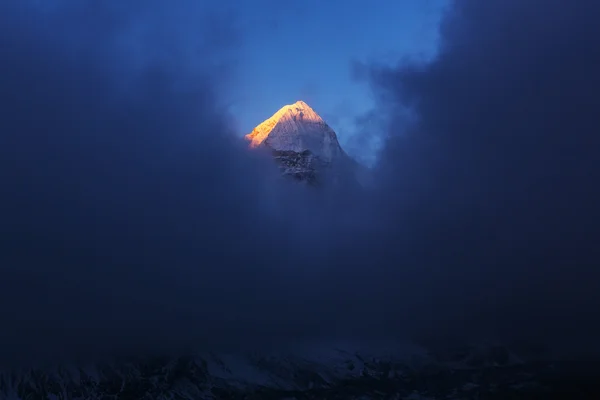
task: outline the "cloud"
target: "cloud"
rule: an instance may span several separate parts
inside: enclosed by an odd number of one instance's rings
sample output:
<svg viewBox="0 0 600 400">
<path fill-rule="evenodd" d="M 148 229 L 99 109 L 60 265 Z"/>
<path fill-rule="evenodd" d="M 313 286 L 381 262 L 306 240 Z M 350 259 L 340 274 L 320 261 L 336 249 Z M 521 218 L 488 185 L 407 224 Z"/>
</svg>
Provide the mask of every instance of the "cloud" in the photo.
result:
<svg viewBox="0 0 600 400">
<path fill-rule="evenodd" d="M 440 54 L 428 64 L 403 63 L 393 68 L 372 67 L 370 77 L 384 104 L 396 108 L 379 169 L 382 221 L 388 221 L 382 235 L 403 231 L 409 239 L 401 241 L 413 258 L 412 262 L 431 280 L 423 287 L 431 312 L 432 328 L 456 323 L 501 334 L 530 335 L 541 338 L 575 336 L 597 331 L 600 322 L 594 310 L 600 305 L 597 244 L 598 230 L 599 170 L 596 160 L 600 144 L 596 114 L 600 86 L 594 77 L 600 61 L 600 49 L 593 38 L 600 34 L 597 23 L 600 7 L 592 1 L 569 3 L 558 1 L 488 1 L 456 0 L 442 23 Z M 409 109 L 416 121 L 404 123 L 402 110 Z"/>
<path fill-rule="evenodd" d="M 158 2 L 131 2 L 125 7 L 96 2 L 58 3 L 55 9 L 43 10 L 26 1 L 2 4 L 1 39 L 6 59 L 0 68 L 0 104 L 2 108 L 0 164 L 3 185 L 1 238 L 0 319 L 4 328 L 0 336 L 0 354 L 5 362 L 43 357 L 90 357 L 113 351 L 149 349 L 169 351 L 197 343 L 215 344 L 218 338 L 252 336 L 252 331 L 270 330 L 277 307 L 284 307 L 285 298 L 274 300 L 286 286 L 276 281 L 290 278 L 303 261 L 303 255 L 291 258 L 295 236 L 307 234 L 300 225 L 288 232 L 286 226 L 298 218 L 310 222 L 312 214 L 304 217 L 302 202 L 294 203 L 294 214 L 289 212 L 297 188 L 285 185 L 279 189 L 275 173 L 258 156 L 249 154 L 229 128 L 228 117 L 221 108 L 220 87 L 229 83 L 212 62 L 237 46 L 237 38 L 212 40 L 198 20 L 212 21 L 213 14 L 197 10 L 191 1 L 167 9 Z M 236 32 L 222 25 L 229 22 L 219 19 L 219 30 Z M 271 315 L 265 323 L 259 322 L 263 314 Z"/>
<path fill-rule="evenodd" d="M 371 68 L 367 73 L 380 95 L 379 121 L 402 120 L 402 135 L 392 122 L 376 172 L 377 185 L 368 193 L 311 192 L 281 181 L 268 160 L 247 151 L 231 131 L 222 88 L 235 83 L 236 60 L 243 33 L 238 31 L 235 16 L 215 14 L 186 1 L 167 7 L 161 2 L 131 2 L 119 6 L 95 2 L 57 2 L 56 8 L 42 9 L 24 1 L 4 1 L 0 6 L 0 45 L 6 56 L 0 67 L 0 169 L 2 181 L 0 240 L 0 358 L 6 363 L 142 352 L 181 351 L 201 345 L 211 348 L 268 344 L 304 337 L 414 334 L 529 334 L 592 328 L 597 300 L 597 215 L 596 120 L 598 48 L 595 43 L 594 2 L 516 1 L 457 1 L 443 24 L 441 54 L 429 64 L 402 64 L 393 69 Z M 228 35 L 206 35 L 215 24 Z M 416 116 L 406 123 L 407 108 Z"/>
</svg>

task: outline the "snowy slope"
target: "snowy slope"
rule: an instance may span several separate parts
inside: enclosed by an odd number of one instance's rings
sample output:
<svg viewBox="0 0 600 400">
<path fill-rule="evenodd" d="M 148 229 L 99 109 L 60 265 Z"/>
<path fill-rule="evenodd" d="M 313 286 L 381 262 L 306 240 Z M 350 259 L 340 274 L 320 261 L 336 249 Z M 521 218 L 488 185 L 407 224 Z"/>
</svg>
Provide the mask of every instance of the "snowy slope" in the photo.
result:
<svg viewBox="0 0 600 400">
<path fill-rule="evenodd" d="M 291 392 L 330 387 L 340 381 L 365 376 L 376 371 L 378 363 L 424 356 L 420 348 L 403 344 L 341 342 L 299 343 L 283 348 L 241 353 L 201 353 L 185 357 L 160 357 L 120 360 L 112 363 L 82 366 L 72 365 L 41 369 L 25 369 L 0 373 L 0 399 L 127 399 L 222 399 L 226 393 L 250 393 L 258 391 Z"/>
<path fill-rule="evenodd" d="M 287 347 L 243 353 L 222 354 L 201 353 L 183 357 L 152 357 L 116 361 L 110 364 L 57 366 L 52 368 L 0 372 L 0 399 L 28 400 L 67 399 L 97 400 L 114 399 L 306 399 L 413 399 L 527 398 L 534 390 L 542 394 L 546 389 L 540 382 L 548 381 L 560 383 L 569 370 L 559 362 L 522 362 L 500 355 L 497 348 L 485 350 L 489 354 L 482 358 L 481 347 L 473 353 L 479 360 L 476 366 L 469 361 L 469 352 L 463 356 L 463 362 L 456 358 L 450 362 L 443 362 L 419 347 L 405 343 L 391 342 L 324 341 L 309 343 L 296 343 Z M 564 389 L 575 390 L 579 387 L 572 386 Z"/>
<path fill-rule="evenodd" d="M 277 151 L 291 151 L 299 153 L 308 150 L 315 156 L 326 162 L 331 162 L 337 158 L 346 156 L 339 143 L 336 134 L 314 110 L 303 101 L 299 101 L 293 104 L 284 106 L 271 117 L 260 124 L 245 138 L 251 142 L 251 147 L 266 146 Z"/>
<path fill-rule="evenodd" d="M 364 175 L 364 168 L 344 152 L 340 145 L 335 132 L 312 108 L 301 100 L 293 104 L 284 106 L 272 116 L 260 124 L 249 134 L 244 137 L 250 142 L 250 147 L 255 149 L 260 148 L 270 151 L 281 169 L 283 174 L 313 185 L 332 186 L 343 182 L 353 184 L 360 182 L 359 175 Z"/>
</svg>

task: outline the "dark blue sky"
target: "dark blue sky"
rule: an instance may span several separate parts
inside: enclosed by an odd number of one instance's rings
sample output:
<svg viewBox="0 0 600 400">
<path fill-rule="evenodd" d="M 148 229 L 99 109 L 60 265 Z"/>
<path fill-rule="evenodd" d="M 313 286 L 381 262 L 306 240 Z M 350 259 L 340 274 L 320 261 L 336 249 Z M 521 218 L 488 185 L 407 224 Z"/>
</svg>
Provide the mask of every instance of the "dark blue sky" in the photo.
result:
<svg viewBox="0 0 600 400">
<path fill-rule="evenodd" d="M 274 0 L 258 0 L 242 3 L 237 11 L 243 18 L 241 24 L 243 51 L 238 55 L 241 66 L 241 83 L 234 94 L 235 113 L 239 118 L 236 126 L 245 134 L 281 107 L 301 99 L 307 102 L 335 129 L 343 144 L 354 129 L 354 119 L 370 110 L 374 105 L 368 85 L 352 78 L 352 62 L 396 62 L 403 57 L 430 58 L 437 47 L 438 25 L 446 0 L 351 0 L 342 2 L 311 0 L 284 3 Z"/>
</svg>

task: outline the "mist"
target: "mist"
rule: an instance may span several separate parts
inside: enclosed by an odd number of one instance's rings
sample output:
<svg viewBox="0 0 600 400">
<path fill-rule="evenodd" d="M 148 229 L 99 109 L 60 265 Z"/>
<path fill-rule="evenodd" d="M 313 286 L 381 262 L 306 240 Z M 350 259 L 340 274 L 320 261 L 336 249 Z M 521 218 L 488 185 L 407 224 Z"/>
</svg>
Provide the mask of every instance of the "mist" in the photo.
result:
<svg viewBox="0 0 600 400">
<path fill-rule="evenodd" d="M 179 352 L 197 348 L 228 349 L 321 337 L 491 337 L 502 339 L 532 338 L 555 343 L 592 343 L 599 321 L 598 225 L 597 110 L 599 84 L 594 77 L 600 63 L 597 20 L 600 8 L 592 2 L 528 1 L 455 1 L 441 27 L 440 55 L 428 64 L 404 62 L 395 67 L 367 66 L 368 78 L 380 100 L 381 120 L 392 121 L 381 134 L 386 140 L 373 171 L 375 184 L 367 193 L 315 192 L 281 179 L 269 159 L 248 151 L 233 128 L 226 106 L 228 91 L 235 87 L 236 55 L 244 39 L 233 18 L 223 18 L 216 7 L 185 0 L 168 7 L 160 2 L 129 2 L 118 7 L 103 3 L 63 1 L 42 9 L 32 1 L 4 1 L 0 7 L 0 46 L 5 52 L 0 68 L 0 174 L 2 181 L 0 240 L 0 359 L 9 364 L 44 359 L 94 358 L 113 355 Z M 416 118 L 405 119 L 407 108 Z"/>
</svg>

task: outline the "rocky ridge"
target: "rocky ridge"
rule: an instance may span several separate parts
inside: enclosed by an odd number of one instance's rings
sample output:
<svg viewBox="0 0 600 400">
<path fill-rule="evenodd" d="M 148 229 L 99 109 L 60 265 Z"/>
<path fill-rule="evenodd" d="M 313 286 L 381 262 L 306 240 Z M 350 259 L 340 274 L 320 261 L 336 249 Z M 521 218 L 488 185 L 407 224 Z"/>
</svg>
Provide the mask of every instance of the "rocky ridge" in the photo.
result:
<svg viewBox="0 0 600 400">
<path fill-rule="evenodd" d="M 58 366 L 54 368 L 7 371 L 0 374 L 0 399 L 23 400 L 122 400 L 261 399 L 455 399 L 596 399 L 599 393 L 597 383 L 599 360 L 521 360 L 504 348 L 491 348 L 487 351 L 475 350 L 477 363 L 470 361 L 469 351 L 451 361 L 441 361 L 432 354 L 413 352 L 402 355 L 395 353 L 393 346 L 388 346 L 388 351 L 370 350 L 354 345 L 344 348 L 304 349 L 294 354 L 207 354 L 184 357 L 156 357 L 84 366 Z"/>
</svg>

